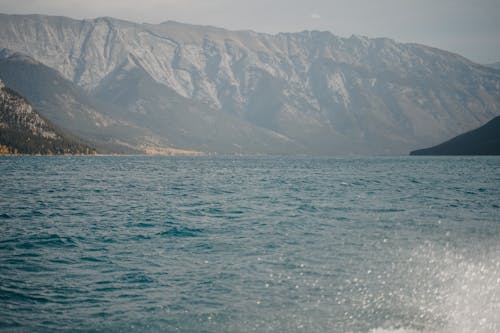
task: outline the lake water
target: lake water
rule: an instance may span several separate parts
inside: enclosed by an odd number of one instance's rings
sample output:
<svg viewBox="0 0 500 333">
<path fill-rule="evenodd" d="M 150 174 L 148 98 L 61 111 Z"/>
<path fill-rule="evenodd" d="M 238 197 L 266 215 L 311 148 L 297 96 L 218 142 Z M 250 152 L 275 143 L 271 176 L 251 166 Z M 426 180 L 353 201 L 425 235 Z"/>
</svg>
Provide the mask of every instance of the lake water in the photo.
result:
<svg viewBox="0 0 500 333">
<path fill-rule="evenodd" d="M 379 157 L 351 158 L 257 157 L 96 157 L 1 157 L 0 162 L 0 326 L 1 332 L 250 332 L 493 333 L 500 332 L 500 157 Z"/>
</svg>

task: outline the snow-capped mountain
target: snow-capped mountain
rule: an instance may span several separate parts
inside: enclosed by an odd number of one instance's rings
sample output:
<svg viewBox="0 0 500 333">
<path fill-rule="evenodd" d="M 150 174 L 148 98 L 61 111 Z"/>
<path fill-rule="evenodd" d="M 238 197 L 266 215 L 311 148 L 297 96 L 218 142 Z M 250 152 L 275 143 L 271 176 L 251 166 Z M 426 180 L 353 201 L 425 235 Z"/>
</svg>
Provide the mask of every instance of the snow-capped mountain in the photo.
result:
<svg viewBox="0 0 500 333">
<path fill-rule="evenodd" d="M 163 143 L 178 148 L 226 152 L 269 152 L 331 154 L 362 153 L 405 153 L 414 148 L 431 145 L 481 125 L 500 113 L 500 72 L 474 63 L 458 55 L 416 44 L 403 44 L 387 39 L 370 39 L 363 37 L 340 38 L 328 32 L 311 31 L 273 35 L 244 31 L 230 31 L 213 27 L 188 25 L 169 21 L 158 25 L 134 23 L 110 18 L 83 20 L 35 15 L 0 15 L 0 48 L 23 53 L 58 71 L 63 77 L 84 90 L 90 96 L 115 106 L 109 115 L 137 125 L 162 138 Z"/>
</svg>

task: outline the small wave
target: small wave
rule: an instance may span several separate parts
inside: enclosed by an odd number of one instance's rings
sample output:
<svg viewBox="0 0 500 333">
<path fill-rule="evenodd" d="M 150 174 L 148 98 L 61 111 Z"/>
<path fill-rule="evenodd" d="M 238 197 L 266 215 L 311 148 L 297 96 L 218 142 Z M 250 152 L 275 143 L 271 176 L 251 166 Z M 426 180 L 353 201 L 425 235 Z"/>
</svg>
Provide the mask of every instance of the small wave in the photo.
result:
<svg viewBox="0 0 500 333">
<path fill-rule="evenodd" d="M 31 211 L 31 212 L 29 216 L 32 217 L 40 217 L 45 215 L 44 213 L 38 210 L 35 210 Z"/>
<path fill-rule="evenodd" d="M 144 222 L 140 222 L 135 225 L 135 226 L 143 228 L 150 228 L 155 226 L 155 224 L 151 223 Z"/>
<path fill-rule="evenodd" d="M 300 211 L 307 212 L 315 212 L 319 210 L 313 205 L 309 204 L 303 204 L 298 207 L 299 212 Z"/>
<path fill-rule="evenodd" d="M 76 244 L 74 240 L 70 237 L 64 236 L 60 236 L 56 234 L 50 234 L 37 240 L 37 245 L 49 246 L 58 247 L 76 247 Z"/>
<path fill-rule="evenodd" d="M 204 231 L 201 229 L 196 228 L 180 227 L 174 227 L 158 234 L 162 236 L 173 237 L 195 237 Z"/>
<path fill-rule="evenodd" d="M 207 209 L 206 208 L 206 213 L 210 215 L 219 215 L 224 213 L 224 211 L 220 208 L 215 207 L 211 207 Z"/>
<path fill-rule="evenodd" d="M 370 333 L 427 333 L 425 332 L 409 329 L 384 329 L 378 328 L 370 331 Z"/>
<path fill-rule="evenodd" d="M 149 235 L 145 235 L 139 234 L 137 235 L 135 235 L 130 238 L 130 240 L 135 241 L 140 241 L 152 239 L 151 238 Z"/>
<path fill-rule="evenodd" d="M 105 262 L 106 260 L 100 258 L 88 256 L 83 256 L 85 257 L 82 257 L 78 260 L 84 261 L 96 263 L 97 262 Z"/>
<path fill-rule="evenodd" d="M 131 273 L 127 273 L 120 277 L 120 280 L 124 282 L 131 283 L 137 283 L 142 284 L 153 283 L 154 279 L 145 274 L 141 272 L 135 272 Z"/>
<path fill-rule="evenodd" d="M 373 208 L 375 209 L 371 209 L 368 211 L 375 213 L 390 213 L 403 212 L 407 211 L 405 209 L 391 208 Z"/>
<path fill-rule="evenodd" d="M 61 236 L 54 234 L 49 234 L 47 235 L 42 235 L 28 241 L 21 242 L 16 245 L 17 248 L 24 249 L 33 249 L 41 247 L 59 247 L 63 248 L 70 247 L 77 247 L 76 243 L 71 237 Z"/>
</svg>

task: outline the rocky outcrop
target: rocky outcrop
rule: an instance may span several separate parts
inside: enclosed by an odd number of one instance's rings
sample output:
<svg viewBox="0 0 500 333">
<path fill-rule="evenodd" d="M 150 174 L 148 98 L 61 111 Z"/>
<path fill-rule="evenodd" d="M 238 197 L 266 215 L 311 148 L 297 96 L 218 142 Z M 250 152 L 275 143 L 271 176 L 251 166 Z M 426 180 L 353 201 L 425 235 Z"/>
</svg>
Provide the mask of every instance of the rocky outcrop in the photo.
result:
<svg viewBox="0 0 500 333">
<path fill-rule="evenodd" d="M 55 128 L 41 117 L 31 106 L 27 101 L 15 92 L 7 87 L 0 80 L 0 154 L 94 154 L 95 150 L 89 146 L 75 140 L 65 138 L 57 132 Z"/>
</svg>

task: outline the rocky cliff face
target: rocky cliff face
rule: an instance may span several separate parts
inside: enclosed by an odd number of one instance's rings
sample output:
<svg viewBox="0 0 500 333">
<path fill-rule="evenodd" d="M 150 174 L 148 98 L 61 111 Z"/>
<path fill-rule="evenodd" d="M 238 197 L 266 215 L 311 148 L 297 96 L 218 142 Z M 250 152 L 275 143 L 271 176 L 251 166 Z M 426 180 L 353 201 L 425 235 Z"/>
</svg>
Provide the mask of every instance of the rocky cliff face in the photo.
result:
<svg viewBox="0 0 500 333">
<path fill-rule="evenodd" d="M 388 39 L 370 39 L 362 37 L 340 38 L 328 32 L 307 32 L 272 35 L 166 22 L 158 25 L 140 24 L 108 18 L 80 21 L 61 17 L 1 15 L 0 20 L 0 48 L 25 53 L 58 71 L 63 77 L 82 88 L 93 97 L 120 106 L 120 117 L 150 130 L 170 144 L 178 147 L 211 151 L 289 152 L 325 154 L 350 153 L 404 153 L 413 148 L 434 144 L 459 133 L 472 129 L 500 114 L 500 72 L 475 64 L 457 55 L 416 44 L 400 44 Z M 254 138 L 250 149 L 246 143 L 250 138 Z"/>
<path fill-rule="evenodd" d="M 2 118 L 0 124 L 0 128 L 5 129 L 10 127 L 14 124 L 24 127 L 32 134 L 47 139 L 54 139 L 59 137 L 53 129 L 34 111 L 29 103 L 11 90 L 5 87 L 4 83 L 0 80 L 0 105 L 2 112 Z"/>
<path fill-rule="evenodd" d="M 93 149 L 81 143 L 66 139 L 55 130 L 53 126 L 45 121 L 31 106 L 27 101 L 11 89 L 5 87 L 2 81 L 0 81 L 0 154 L 14 154 L 18 153 L 25 154 L 88 154 L 95 153 Z"/>
</svg>

